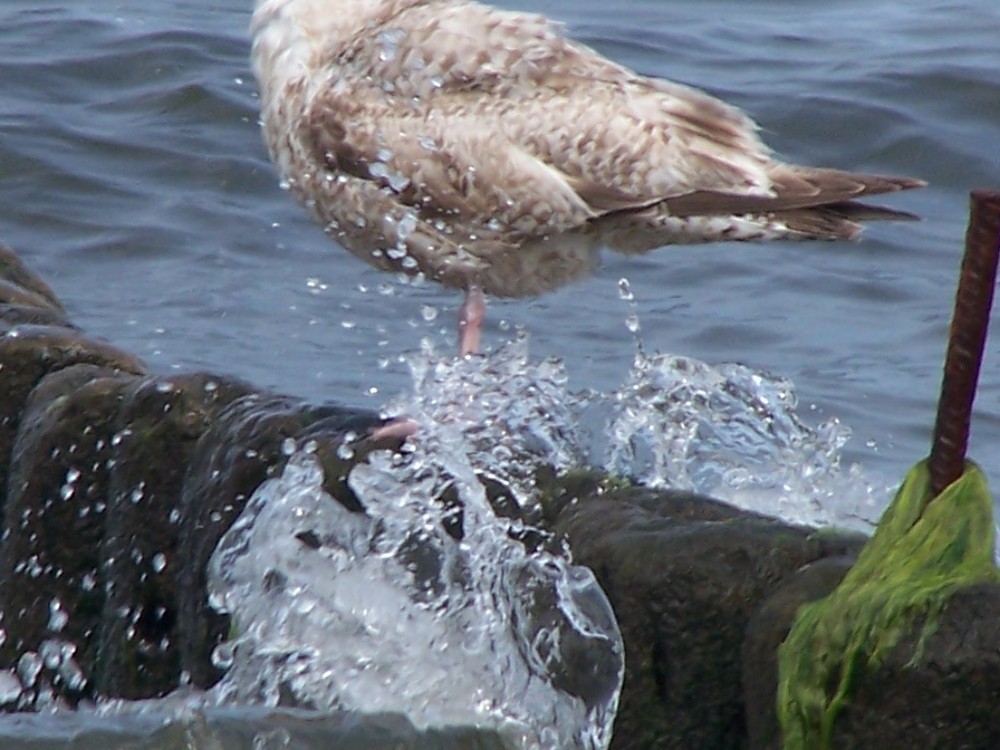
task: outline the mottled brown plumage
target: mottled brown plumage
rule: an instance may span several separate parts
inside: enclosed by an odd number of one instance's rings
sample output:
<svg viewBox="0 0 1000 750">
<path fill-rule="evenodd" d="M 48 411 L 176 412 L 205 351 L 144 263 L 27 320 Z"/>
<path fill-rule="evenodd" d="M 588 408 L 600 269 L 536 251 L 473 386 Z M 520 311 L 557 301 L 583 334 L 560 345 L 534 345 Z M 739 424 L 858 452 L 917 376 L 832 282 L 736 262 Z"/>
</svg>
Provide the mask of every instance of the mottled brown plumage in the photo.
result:
<svg viewBox="0 0 1000 750">
<path fill-rule="evenodd" d="M 668 244 L 722 240 L 829 239 L 854 237 L 865 220 L 909 218 L 909 214 L 857 203 L 858 198 L 922 186 L 919 180 L 858 174 L 790 165 L 775 161 L 757 135 L 755 123 L 738 110 L 691 87 L 643 77 L 562 36 L 558 28 L 541 16 L 507 12 L 463 0 L 262 0 L 255 11 L 253 61 L 260 85 L 263 122 L 269 150 L 284 179 L 336 239 L 355 254 L 381 268 L 422 273 L 447 285 L 509 296 L 539 293 L 587 272 L 600 245 L 636 252 Z"/>
</svg>

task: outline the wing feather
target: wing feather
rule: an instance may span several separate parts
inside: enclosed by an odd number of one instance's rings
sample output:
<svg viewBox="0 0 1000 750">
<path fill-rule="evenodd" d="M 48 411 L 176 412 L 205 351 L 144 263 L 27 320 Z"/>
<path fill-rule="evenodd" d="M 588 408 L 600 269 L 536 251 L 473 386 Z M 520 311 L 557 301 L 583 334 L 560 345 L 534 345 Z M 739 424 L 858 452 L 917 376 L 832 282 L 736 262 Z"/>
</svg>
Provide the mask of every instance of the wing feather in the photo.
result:
<svg viewBox="0 0 1000 750">
<path fill-rule="evenodd" d="M 350 132 L 346 146 L 370 162 L 381 149 L 398 156 L 396 169 L 407 177 L 428 156 L 413 148 L 413 143 L 434 141 L 440 159 L 451 159 L 459 172 L 488 158 L 491 178 L 526 181 L 522 190 L 507 184 L 492 197 L 524 203 L 513 207 L 513 214 L 529 214 L 529 204 L 544 202 L 553 188 L 557 195 L 551 227 L 566 227 L 596 214 L 642 207 L 664 199 L 699 192 L 771 196 L 768 151 L 756 135 L 756 125 L 739 111 L 703 93 L 678 84 L 645 79 L 562 36 L 556 26 L 542 16 L 502 11 L 475 4 L 410 6 L 359 35 L 330 57 L 331 89 L 317 93 L 307 119 L 316 127 L 323 123 L 378 123 L 379 133 Z M 415 182 L 429 186 L 423 203 L 441 201 L 442 212 L 456 208 L 447 181 Z M 482 195 L 472 197 L 477 214 L 491 212 L 501 218 L 503 206 Z M 340 107 L 352 118 L 331 116 Z"/>
</svg>

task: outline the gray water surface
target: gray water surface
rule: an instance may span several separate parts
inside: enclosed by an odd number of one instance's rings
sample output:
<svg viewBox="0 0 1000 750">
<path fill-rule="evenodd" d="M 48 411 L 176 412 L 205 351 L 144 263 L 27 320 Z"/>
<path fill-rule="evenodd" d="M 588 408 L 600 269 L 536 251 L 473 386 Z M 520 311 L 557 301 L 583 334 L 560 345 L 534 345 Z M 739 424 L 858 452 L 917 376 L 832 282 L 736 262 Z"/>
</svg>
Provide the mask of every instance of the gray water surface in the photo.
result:
<svg viewBox="0 0 1000 750">
<path fill-rule="evenodd" d="M 737 361 L 783 374 L 796 382 L 808 421 L 838 416 L 856 432 L 845 457 L 894 482 L 927 451 L 971 187 L 1000 186 L 1000 6 L 993 0 L 832 0 L 826 3 L 651 0 L 607 2 L 502 2 L 502 6 L 538 10 L 566 23 L 568 33 L 642 72 L 695 84 L 743 108 L 761 123 L 764 138 L 785 158 L 820 165 L 925 178 L 930 188 L 890 198 L 892 206 L 924 215 L 924 222 L 874 225 L 858 243 L 673 246 L 636 259 L 608 254 L 596 276 L 539 299 L 491 303 L 486 343 L 495 347 L 521 325 L 529 332 L 534 355 L 562 357 L 575 387 L 611 390 L 622 382 L 635 349 L 616 282 L 628 276 L 636 296 L 646 350 L 682 353 L 711 362 Z M 278 185 L 260 139 L 247 32 L 250 0 L 40 2 L 36 0 L 3 0 L 0 4 L 0 236 L 53 285 L 78 325 L 144 357 L 158 371 L 210 368 L 308 398 L 375 407 L 410 385 L 398 356 L 429 335 L 451 347 L 458 295 L 433 285 L 403 287 L 337 248 Z M 985 363 L 970 453 L 995 481 L 1000 477 L 1000 338 L 995 338 Z"/>
</svg>

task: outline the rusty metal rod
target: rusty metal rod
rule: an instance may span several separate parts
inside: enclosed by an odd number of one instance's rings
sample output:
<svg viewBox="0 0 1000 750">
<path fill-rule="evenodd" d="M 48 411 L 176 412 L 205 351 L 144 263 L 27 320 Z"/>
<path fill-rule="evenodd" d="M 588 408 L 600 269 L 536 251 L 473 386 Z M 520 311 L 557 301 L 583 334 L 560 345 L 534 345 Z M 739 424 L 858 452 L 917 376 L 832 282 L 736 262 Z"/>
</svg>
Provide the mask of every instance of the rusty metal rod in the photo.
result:
<svg viewBox="0 0 1000 750">
<path fill-rule="evenodd" d="M 941 390 L 929 462 L 932 487 L 935 496 L 963 474 L 972 410 L 985 343 L 994 292 L 1000 246 L 1000 191 L 976 190 L 971 193 L 970 216 L 955 306 L 951 324 Z"/>
</svg>

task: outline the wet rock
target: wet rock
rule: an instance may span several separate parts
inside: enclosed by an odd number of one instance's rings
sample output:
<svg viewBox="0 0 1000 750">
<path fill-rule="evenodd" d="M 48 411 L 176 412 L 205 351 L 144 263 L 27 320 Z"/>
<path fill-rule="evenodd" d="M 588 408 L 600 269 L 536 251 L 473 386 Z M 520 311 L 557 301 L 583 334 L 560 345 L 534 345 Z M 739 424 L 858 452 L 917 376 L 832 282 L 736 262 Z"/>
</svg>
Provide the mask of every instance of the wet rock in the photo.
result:
<svg viewBox="0 0 1000 750">
<path fill-rule="evenodd" d="M 468 727 L 457 727 L 417 729 L 404 717 L 392 714 L 363 715 L 345 712 L 326 715 L 263 709 L 242 708 L 238 709 L 212 709 L 167 717 L 161 714 L 101 716 L 99 730 L 95 720 L 75 717 L 68 713 L 39 716 L 26 716 L 12 729 L 0 724 L 0 746 L 7 750 L 76 750 L 80 748 L 127 748 L 131 750 L 161 750 L 165 748 L 211 748 L 215 750 L 237 750 L 279 748 L 304 750 L 510 750 L 498 735 L 490 731 Z"/>
<path fill-rule="evenodd" d="M 36 274 L 24 264 L 14 251 L 0 242 L 0 303 L 44 309 L 60 313 L 64 312 L 62 305 L 51 288 Z"/>
<path fill-rule="evenodd" d="M 14 666 L 27 652 L 32 660 L 56 644 L 72 652 L 72 662 L 32 672 L 18 706 L 27 707 L 47 691 L 71 702 L 100 695 L 139 698 L 162 695 L 179 685 L 184 667 L 206 687 L 216 676 L 209 660 L 213 646 L 225 635 L 225 620 L 207 608 L 204 567 L 218 539 L 258 485 L 283 467 L 291 446 L 312 442 L 327 471 L 328 489 L 355 511 L 361 508 L 345 486 L 353 452 L 343 452 L 344 437 L 363 435 L 380 421 L 372 414 L 262 393 L 243 382 L 207 374 L 149 378 L 87 363 L 57 369 L 36 384 L 17 419 L 18 428 L 11 456 L 4 545 L 0 546 L 0 603 L 7 640 L 0 646 L 0 662 Z M 356 450 L 358 457 L 373 447 L 363 443 Z"/>
<path fill-rule="evenodd" d="M 916 623 L 908 636 L 897 644 L 877 670 L 864 670 L 857 683 L 851 703 L 836 722 L 832 745 L 835 749 L 856 748 L 863 750 L 891 747 L 937 747 L 966 750 L 994 748 L 1000 745 L 1000 714 L 997 710 L 997 699 L 1000 688 L 1000 585 L 981 584 L 954 592 L 942 614 L 934 619 L 933 631 L 924 643 L 920 642 L 923 623 Z"/>
<path fill-rule="evenodd" d="M 63 312 L 51 309 L 28 305 L 9 304 L 0 302 L 0 333 L 5 334 L 17 327 L 23 325 L 58 327 L 72 329 L 76 329 L 67 319 Z"/>
<path fill-rule="evenodd" d="M 936 616 L 929 636 L 921 643 L 924 621 L 917 621 L 877 668 L 859 669 L 850 700 L 835 720 L 831 750 L 881 750 L 885 748 L 934 747 L 969 750 L 986 750 L 1000 745 L 1000 715 L 995 708 L 1000 677 L 1000 585 L 980 584 L 955 591 L 943 612 Z M 753 649 L 759 656 L 747 661 L 747 686 L 752 695 L 747 705 L 765 709 L 770 695 L 770 711 L 751 723 L 750 747 L 754 750 L 781 750 L 780 734 L 774 708 L 777 672 L 770 645 L 789 630 L 797 603 L 815 598 L 847 571 L 831 564 L 826 570 L 804 571 L 771 599 L 758 618 Z"/>
<path fill-rule="evenodd" d="M 64 310 L 53 292 L 43 280 L 26 267 L 11 249 L 0 243 L 0 333 L 5 333 L 19 325 L 40 325 L 73 328 L 66 318 Z"/>
<path fill-rule="evenodd" d="M 49 326 L 19 325 L 0 337 L 0 458 L 0 496 L 5 496 L 7 491 L 8 459 L 29 395 L 45 376 L 78 364 L 93 365 L 110 371 L 131 374 L 143 374 L 146 368 L 137 358 L 110 345 L 90 339 L 75 331 L 66 328 Z"/>
<path fill-rule="evenodd" d="M 44 296 L 0 278 L 0 300 L 9 305 L 26 308 L 30 308 L 43 309 L 47 308 L 48 301 Z"/>
<path fill-rule="evenodd" d="M 858 538 L 823 535 L 687 493 L 633 488 L 602 493 L 579 486 L 563 494 L 554 524 L 570 541 L 576 561 L 592 568 L 615 609 L 625 642 L 626 674 L 612 748 L 745 748 L 747 731 L 743 702 L 741 648 L 748 623 L 768 596 L 797 569 L 812 561 L 857 550 Z"/>
<path fill-rule="evenodd" d="M 54 667 L 21 681 L 26 689 L 22 704 L 49 688 L 71 699 L 91 694 L 92 686 L 81 681 L 80 669 L 92 665 L 104 601 L 102 539 L 107 502 L 114 416 L 123 391 L 134 376 L 91 365 L 79 365 L 58 371 L 40 386 L 23 413 L 11 456 L 4 526 L 4 542 L 0 549 L 0 601 L 7 638 L 0 648 L 0 658 L 6 665 L 59 646 L 64 652 Z"/>
<path fill-rule="evenodd" d="M 797 571 L 767 599 L 750 621 L 743 645 L 743 684 L 750 748 L 781 748 L 781 732 L 776 709 L 776 695 L 778 680 L 778 648 L 787 636 L 795 615 L 800 606 L 826 596 L 837 587 L 853 563 L 853 557 L 833 556 L 809 564 Z"/>
<path fill-rule="evenodd" d="M 178 539 L 181 519 L 179 507 L 184 480 L 198 441 L 212 423 L 216 414 L 232 401 L 254 390 L 243 381 L 202 373 L 152 378 L 133 381 L 123 394 L 114 419 L 113 452 L 101 554 L 104 561 L 102 583 L 106 583 L 107 593 L 101 618 L 97 662 L 93 669 L 97 693 L 135 699 L 159 695 L 179 684 L 180 672 L 177 606 Z"/>
</svg>

